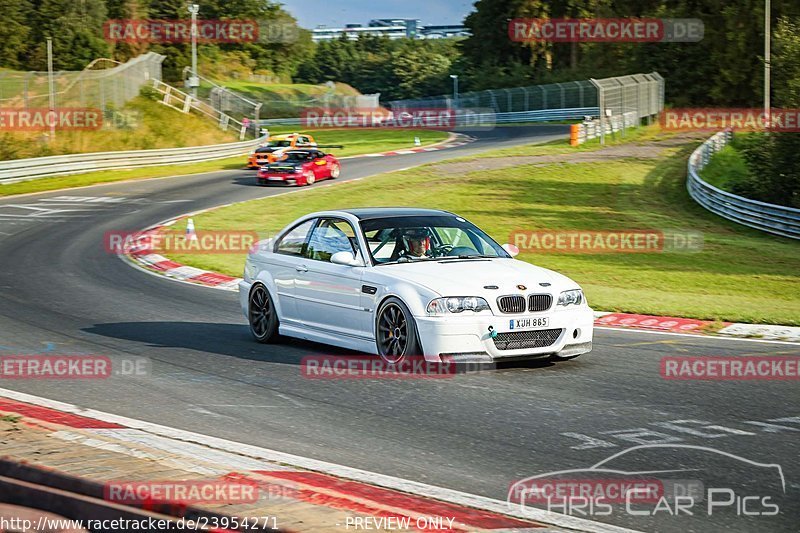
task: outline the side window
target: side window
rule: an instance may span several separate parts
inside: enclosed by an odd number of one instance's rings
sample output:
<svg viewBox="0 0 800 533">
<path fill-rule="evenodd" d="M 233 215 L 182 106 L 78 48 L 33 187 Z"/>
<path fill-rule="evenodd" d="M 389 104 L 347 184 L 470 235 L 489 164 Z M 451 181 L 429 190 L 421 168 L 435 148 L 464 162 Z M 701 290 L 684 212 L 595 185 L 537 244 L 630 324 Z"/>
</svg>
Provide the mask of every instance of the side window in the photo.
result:
<svg viewBox="0 0 800 533">
<path fill-rule="evenodd" d="M 332 255 L 337 252 L 344 251 L 349 251 L 355 255 L 357 252 L 357 241 L 354 230 L 348 222 L 338 219 L 323 219 L 312 232 L 306 252 L 305 256 L 310 259 L 319 260 L 329 262 Z"/>
<path fill-rule="evenodd" d="M 287 233 L 281 239 L 276 245 L 274 252 L 289 255 L 303 256 L 306 249 L 306 242 L 308 234 L 316 219 L 312 219 L 298 225 Z"/>
</svg>

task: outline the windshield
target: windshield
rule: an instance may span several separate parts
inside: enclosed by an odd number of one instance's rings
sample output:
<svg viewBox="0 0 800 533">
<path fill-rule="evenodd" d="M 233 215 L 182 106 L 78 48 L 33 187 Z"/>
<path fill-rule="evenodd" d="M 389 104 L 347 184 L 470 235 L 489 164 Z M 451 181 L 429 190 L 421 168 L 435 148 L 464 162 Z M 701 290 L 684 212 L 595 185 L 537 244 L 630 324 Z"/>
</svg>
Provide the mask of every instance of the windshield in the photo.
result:
<svg viewBox="0 0 800 533">
<path fill-rule="evenodd" d="M 285 156 L 283 161 L 294 162 L 300 162 L 309 161 L 314 159 L 313 154 L 306 152 L 288 152 Z"/>
<path fill-rule="evenodd" d="M 485 258 L 510 258 L 503 248 L 481 230 L 461 217 L 453 215 L 439 216 L 409 216 L 378 218 L 362 221 L 361 226 L 374 264 L 383 264 L 433 260 L 474 259 Z"/>
<path fill-rule="evenodd" d="M 266 147 L 278 148 L 281 147 L 290 147 L 291 145 L 291 141 L 287 140 L 274 140 L 266 143 Z"/>
</svg>

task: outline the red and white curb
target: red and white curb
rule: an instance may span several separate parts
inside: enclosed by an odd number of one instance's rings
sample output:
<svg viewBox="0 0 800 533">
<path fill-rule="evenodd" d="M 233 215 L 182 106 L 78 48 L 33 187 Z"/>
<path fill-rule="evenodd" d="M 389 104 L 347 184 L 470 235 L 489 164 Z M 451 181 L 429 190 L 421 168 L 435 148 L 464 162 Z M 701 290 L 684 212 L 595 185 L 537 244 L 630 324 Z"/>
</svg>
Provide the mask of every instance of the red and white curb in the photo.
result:
<svg viewBox="0 0 800 533">
<path fill-rule="evenodd" d="M 167 229 L 179 220 L 186 217 L 182 216 L 148 228 L 136 234 L 125 246 L 120 252 L 122 257 L 126 259 L 135 266 L 142 268 L 149 273 L 156 273 L 178 281 L 231 291 L 238 291 L 238 282 L 242 279 L 181 264 L 171 260 L 159 254 L 152 253 L 149 244 L 152 240 L 153 235 Z"/>
<path fill-rule="evenodd" d="M 632 530 L 530 507 L 522 508 L 517 504 L 321 461 L 277 451 L 150 423 L 10 390 L 0 388 L 0 411 L 65 427 L 50 434 L 52 438 L 161 462 L 167 466 L 211 476 L 244 476 L 268 483 L 290 482 L 300 489 L 295 493 L 300 501 L 373 516 L 387 516 L 416 517 L 421 515 L 450 517 L 454 519 L 453 531 L 491 530 L 496 532 L 551 531 L 581 531 L 603 533 L 631 533 Z"/>
<path fill-rule="evenodd" d="M 793 342 L 800 342 L 800 327 L 787 326 L 706 321 L 702 320 L 676 317 L 667 317 L 648 315 L 605 312 L 595 312 L 595 325 L 602 327 L 624 328 L 684 334 L 689 333 L 711 333 L 722 336 L 731 337 Z M 715 331 L 709 328 L 717 328 L 721 325 L 725 326 Z"/>
</svg>

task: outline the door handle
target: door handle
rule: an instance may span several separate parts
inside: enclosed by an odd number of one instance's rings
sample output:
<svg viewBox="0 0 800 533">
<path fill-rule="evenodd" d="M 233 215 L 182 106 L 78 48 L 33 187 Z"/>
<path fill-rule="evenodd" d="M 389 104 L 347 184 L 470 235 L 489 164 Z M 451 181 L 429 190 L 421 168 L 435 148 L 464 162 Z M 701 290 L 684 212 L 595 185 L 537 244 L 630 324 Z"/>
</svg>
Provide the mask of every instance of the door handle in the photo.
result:
<svg viewBox="0 0 800 533">
<path fill-rule="evenodd" d="M 295 267 L 295 268 L 297 272 L 307 272 L 308 270 L 308 268 L 304 265 L 299 265 Z"/>
</svg>

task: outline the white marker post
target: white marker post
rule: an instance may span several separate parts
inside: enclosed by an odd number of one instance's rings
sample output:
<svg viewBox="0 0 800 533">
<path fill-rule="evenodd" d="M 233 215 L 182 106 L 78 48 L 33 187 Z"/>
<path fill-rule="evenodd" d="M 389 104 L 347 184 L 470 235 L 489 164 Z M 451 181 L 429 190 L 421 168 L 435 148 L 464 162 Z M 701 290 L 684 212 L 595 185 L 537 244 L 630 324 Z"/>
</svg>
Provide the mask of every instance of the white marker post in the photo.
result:
<svg viewBox="0 0 800 533">
<path fill-rule="evenodd" d="M 187 222 L 185 236 L 185 240 L 190 241 L 197 240 L 196 232 L 194 223 L 192 218 L 189 218 Z"/>
</svg>

